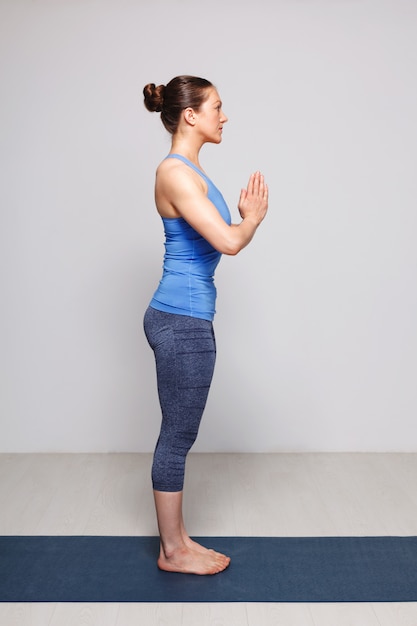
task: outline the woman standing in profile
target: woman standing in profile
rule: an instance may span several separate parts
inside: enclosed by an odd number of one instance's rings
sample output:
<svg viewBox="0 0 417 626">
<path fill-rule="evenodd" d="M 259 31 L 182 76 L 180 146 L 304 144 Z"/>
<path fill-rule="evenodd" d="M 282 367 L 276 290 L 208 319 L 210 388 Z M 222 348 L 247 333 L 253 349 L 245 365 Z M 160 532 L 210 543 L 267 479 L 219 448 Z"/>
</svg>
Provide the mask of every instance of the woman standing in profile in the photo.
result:
<svg viewBox="0 0 417 626">
<path fill-rule="evenodd" d="M 156 207 L 162 219 L 165 233 L 165 252 L 162 278 L 145 314 L 144 327 L 147 339 L 155 355 L 159 398 L 162 412 L 162 424 L 153 459 L 152 478 L 160 539 L 159 568 L 167 571 L 200 574 L 214 574 L 226 569 L 231 558 L 195 543 L 186 532 L 182 512 L 183 485 L 186 457 L 196 438 L 211 382 L 215 363 L 216 349 L 212 323 L 215 311 L 216 291 L 213 280 L 215 269 L 222 254 L 235 255 L 250 242 L 268 210 L 268 190 L 262 175 L 258 172 L 250 176 L 247 188 L 241 190 L 238 206 L 242 222 L 232 225 L 228 208 L 221 194 L 201 168 L 199 161 L 200 148 L 206 143 L 221 143 L 223 126 L 227 121 L 217 89 L 208 80 L 190 76 L 178 76 L 165 85 L 147 84 L 143 90 L 145 106 L 149 111 L 161 113 L 162 123 L 172 136 L 171 151 L 157 168 L 155 188 Z"/>
</svg>

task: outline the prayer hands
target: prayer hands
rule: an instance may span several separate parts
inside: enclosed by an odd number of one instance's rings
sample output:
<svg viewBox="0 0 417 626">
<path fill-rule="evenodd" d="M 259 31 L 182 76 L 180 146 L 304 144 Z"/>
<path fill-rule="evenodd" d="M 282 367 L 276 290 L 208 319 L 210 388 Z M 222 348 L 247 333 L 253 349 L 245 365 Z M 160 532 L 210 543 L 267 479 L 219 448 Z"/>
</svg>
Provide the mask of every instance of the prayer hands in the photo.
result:
<svg viewBox="0 0 417 626">
<path fill-rule="evenodd" d="M 264 181 L 264 177 L 259 171 L 251 175 L 246 189 L 242 189 L 241 192 L 238 207 L 242 219 L 249 218 L 253 218 L 259 226 L 268 211 L 268 188 Z"/>
</svg>

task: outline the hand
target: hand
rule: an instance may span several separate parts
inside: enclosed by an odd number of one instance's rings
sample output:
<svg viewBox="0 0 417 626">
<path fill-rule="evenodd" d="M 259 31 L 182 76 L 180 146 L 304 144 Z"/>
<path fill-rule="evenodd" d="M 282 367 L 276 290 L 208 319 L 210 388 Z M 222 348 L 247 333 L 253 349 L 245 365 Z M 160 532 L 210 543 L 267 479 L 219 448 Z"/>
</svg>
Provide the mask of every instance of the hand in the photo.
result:
<svg viewBox="0 0 417 626">
<path fill-rule="evenodd" d="M 264 177 L 259 171 L 251 175 L 246 189 L 242 189 L 241 192 L 238 207 L 242 219 L 249 218 L 253 218 L 256 222 L 258 226 L 261 223 L 265 216 L 268 208 L 268 188 L 264 181 Z"/>
</svg>

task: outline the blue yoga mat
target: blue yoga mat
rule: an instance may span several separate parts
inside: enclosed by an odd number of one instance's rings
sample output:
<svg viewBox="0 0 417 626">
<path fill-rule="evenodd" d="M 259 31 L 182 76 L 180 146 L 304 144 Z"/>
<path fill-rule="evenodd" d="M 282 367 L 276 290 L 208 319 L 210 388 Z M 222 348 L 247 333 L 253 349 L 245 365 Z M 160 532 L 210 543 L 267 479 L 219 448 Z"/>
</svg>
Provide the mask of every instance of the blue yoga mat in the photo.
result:
<svg viewBox="0 0 417 626">
<path fill-rule="evenodd" d="M 417 601 L 417 537 L 307 537 L 290 538 L 268 537 L 204 537 L 197 540 L 232 557 L 231 566 L 225 571 L 211 577 L 161 572 L 156 566 L 159 544 L 158 537 L 73 536 L 2 536 L 0 540 L 0 600 L 6 602 L 402 602 Z"/>
</svg>

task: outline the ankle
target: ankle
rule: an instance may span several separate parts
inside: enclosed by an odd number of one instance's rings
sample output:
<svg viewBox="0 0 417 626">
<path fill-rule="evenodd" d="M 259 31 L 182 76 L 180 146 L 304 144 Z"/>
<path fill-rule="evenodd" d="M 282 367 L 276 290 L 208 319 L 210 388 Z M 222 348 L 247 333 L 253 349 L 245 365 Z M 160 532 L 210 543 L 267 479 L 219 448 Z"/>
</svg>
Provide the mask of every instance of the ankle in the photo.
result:
<svg viewBox="0 0 417 626">
<path fill-rule="evenodd" d="M 160 555 L 167 559 L 171 559 L 178 553 L 186 551 L 186 546 L 183 540 L 180 540 L 176 542 L 167 542 L 160 540 Z"/>
</svg>

